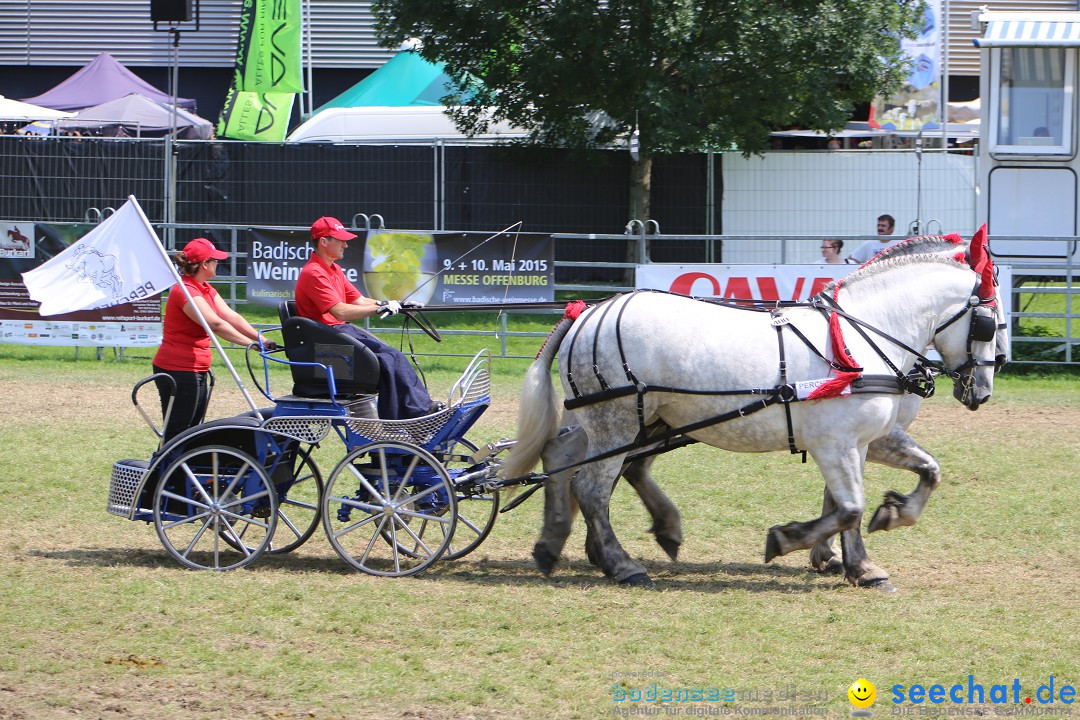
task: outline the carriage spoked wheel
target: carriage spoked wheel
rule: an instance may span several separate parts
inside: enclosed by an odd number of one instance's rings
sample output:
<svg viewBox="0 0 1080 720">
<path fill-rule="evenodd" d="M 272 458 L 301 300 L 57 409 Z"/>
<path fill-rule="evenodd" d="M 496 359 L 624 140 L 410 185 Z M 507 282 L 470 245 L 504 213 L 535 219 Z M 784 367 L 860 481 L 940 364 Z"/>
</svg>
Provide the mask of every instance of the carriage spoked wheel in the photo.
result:
<svg viewBox="0 0 1080 720">
<path fill-rule="evenodd" d="M 489 535 L 497 518 L 500 502 L 498 493 L 476 493 L 457 490 L 455 494 L 457 507 L 457 524 L 452 541 L 442 556 L 443 560 L 453 560 L 466 556 L 478 547 Z M 460 439 L 441 459 L 453 478 L 454 470 L 466 470 L 469 466 L 468 457 L 477 451 L 478 447 L 466 439 Z M 434 533 L 440 532 L 440 528 L 435 522 L 424 519 L 416 529 L 416 533 L 422 541 Z M 399 537 L 402 552 L 409 554 L 416 552 L 418 544 L 407 542 L 402 543 Z"/>
<path fill-rule="evenodd" d="M 186 450 L 162 474 L 154 491 L 153 512 L 155 529 L 164 547 L 174 559 L 191 569 L 230 570 L 248 565 L 269 548 L 278 518 L 277 493 L 266 471 L 255 458 L 239 450 L 223 446 L 208 446 Z"/>
<path fill-rule="evenodd" d="M 321 519 L 320 502 L 324 489 L 323 477 L 311 455 L 315 446 L 309 446 L 306 450 L 298 449 L 292 476 L 286 485 L 278 484 L 277 528 L 266 553 L 273 555 L 289 553 L 304 544 L 316 530 Z M 235 535 L 247 545 L 246 534 L 248 528 L 244 528 Z M 227 543 L 233 544 L 232 534 L 222 536 Z"/>
<path fill-rule="evenodd" d="M 406 576 L 421 572 L 441 557 L 450 545 L 458 519 L 455 493 L 449 473 L 433 455 L 420 447 L 406 443 L 386 441 L 370 443 L 353 451 L 340 462 L 329 477 L 321 505 L 324 529 L 332 546 L 342 559 L 354 568 L 373 575 L 390 576 Z M 423 537 L 416 530 L 422 526 L 430 527 Z"/>
</svg>

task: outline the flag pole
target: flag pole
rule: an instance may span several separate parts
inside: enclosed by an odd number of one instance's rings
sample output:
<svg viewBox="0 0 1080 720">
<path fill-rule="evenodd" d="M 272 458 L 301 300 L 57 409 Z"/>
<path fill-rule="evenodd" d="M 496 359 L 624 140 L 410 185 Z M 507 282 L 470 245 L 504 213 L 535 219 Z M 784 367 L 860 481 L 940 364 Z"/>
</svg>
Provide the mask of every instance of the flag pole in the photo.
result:
<svg viewBox="0 0 1080 720">
<path fill-rule="evenodd" d="M 241 393 L 260 422 L 264 419 L 254 401 L 250 396 L 230 360 L 225 353 L 216 335 L 211 329 L 199 308 L 194 302 L 175 265 L 168 255 L 148 219 L 134 196 L 129 195 L 128 199 L 134 204 L 140 218 L 155 240 L 155 246 L 169 267 L 176 282 L 194 311 L 200 324 L 206 332 L 237 385 Z"/>
</svg>

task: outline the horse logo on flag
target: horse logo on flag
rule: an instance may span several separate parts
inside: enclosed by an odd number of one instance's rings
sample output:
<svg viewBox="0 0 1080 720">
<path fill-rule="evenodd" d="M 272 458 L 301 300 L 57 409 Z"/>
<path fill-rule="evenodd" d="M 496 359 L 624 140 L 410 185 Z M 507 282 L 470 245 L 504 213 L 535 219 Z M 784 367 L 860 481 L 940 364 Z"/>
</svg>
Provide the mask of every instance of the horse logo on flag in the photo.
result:
<svg viewBox="0 0 1080 720">
<path fill-rule="evenodd" d="M 64 266 L 76 275 L 79 282 L 89 282 L 114 299 L 120 298 L 123 294 L 123 281 L 116 269 L 117 261 L 115 256 L 102 253 L 89 245 L 83 245 L 76 248 L 72 260 Z"/>
</svg>

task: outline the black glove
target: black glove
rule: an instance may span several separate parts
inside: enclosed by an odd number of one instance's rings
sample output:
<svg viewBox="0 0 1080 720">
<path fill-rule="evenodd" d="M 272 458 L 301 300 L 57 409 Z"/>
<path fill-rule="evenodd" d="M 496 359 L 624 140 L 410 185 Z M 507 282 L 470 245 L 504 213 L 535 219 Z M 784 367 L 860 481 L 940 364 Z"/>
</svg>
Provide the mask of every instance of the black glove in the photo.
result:
<svg viewBox="0 0 1080 720">
<path fill-rule="evenodd" d="M 398 313 L 402 309 L 402 305 L 399 301 L 393 300 L 384 300 L 377 303 L 380 308 L 377 313 L 380 319 L 385 319 Z"/>
<path fill-rule="evenodd" d="M 263 346 L 264 350 L 269 351 L 273 351 L 277 349 L 277 345 L 275 341 L 267 339 L 263 339 Z"/>
</svg>

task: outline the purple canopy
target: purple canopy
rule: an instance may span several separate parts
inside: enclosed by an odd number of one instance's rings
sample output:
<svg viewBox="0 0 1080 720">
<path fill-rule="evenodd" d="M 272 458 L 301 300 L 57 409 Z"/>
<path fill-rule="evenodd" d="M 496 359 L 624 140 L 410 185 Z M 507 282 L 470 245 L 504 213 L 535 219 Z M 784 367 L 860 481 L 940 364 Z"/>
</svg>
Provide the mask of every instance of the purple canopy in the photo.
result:
<svg viewBox="0 0 1080 720">
<path fill-rule="evenodd" d="M 172 98 L 138 77 L 107 53 L 102 53 L 87 65 L 53 88 L 38 96 L 22 101 L 57 110 L 75 111 L 94 106 L 132 94 L 137 93 L 162 103 L 171 104 Z M 178 98 L 178 105 L 183 108 L 194 109 L 195 101 L 191 99 Z"/>
</svg>

